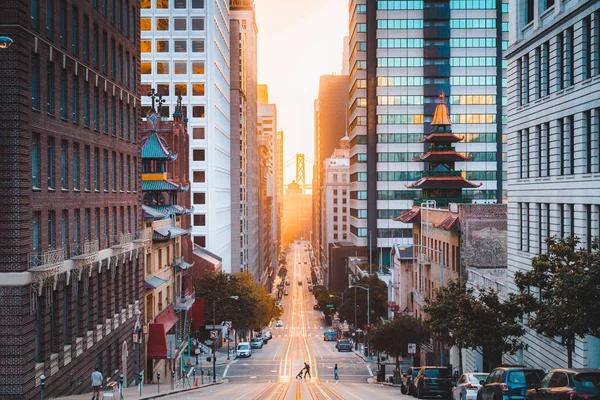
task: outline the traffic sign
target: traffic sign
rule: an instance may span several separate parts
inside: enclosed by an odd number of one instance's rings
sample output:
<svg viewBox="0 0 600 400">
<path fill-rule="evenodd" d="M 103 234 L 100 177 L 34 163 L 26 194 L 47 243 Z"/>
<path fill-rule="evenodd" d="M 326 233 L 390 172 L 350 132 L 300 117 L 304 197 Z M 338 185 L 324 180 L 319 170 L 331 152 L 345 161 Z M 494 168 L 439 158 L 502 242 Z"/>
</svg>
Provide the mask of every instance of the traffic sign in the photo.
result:
<svg viewBox="0 0 600 400">
<path fill-rule="evenodd" d="M 232 322 L 230 321 L 225 321 L 225 326 L 229 329 L 231 329 L 232 325 Z"/>
<path fill-rule="evenodd" d="M 416 354 L 416 344 L 414 343 L 409 343 L 408 346 L 408 353 L 411 354 Z"/>
<path fill-rule="evenodd" d="M 215 339 L 218 338 L 218 331 L 214 330 L 213 329 L 210 333 L 210 337 L 211 339 Z"/>
<path fill-rule="evenodd" d="M 327 304 L 326 307 L 329 308 L 334 308 L 334 305 L 332 304 Z"/>
</svg>

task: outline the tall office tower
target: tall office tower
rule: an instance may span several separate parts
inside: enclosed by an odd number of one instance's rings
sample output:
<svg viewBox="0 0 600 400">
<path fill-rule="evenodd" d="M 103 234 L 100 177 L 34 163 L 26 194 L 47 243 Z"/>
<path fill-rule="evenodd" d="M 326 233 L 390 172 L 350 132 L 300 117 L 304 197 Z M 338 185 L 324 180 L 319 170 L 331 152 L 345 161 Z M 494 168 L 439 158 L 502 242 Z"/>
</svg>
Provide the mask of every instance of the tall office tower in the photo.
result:
<svg viewBox="0 0 600 400">
<path fill-rule="evenodd" d="M 314 210 L 321 210 L 322 206 L 321 202 L 322 198 L 321 189 L 323 182 L 323 161 L 330 156 L 337 147 L 340 141 L 346 134 L 347 126 L 348 92 L 348 75 L 322 75 L 319 82 L 319 95 L 314 104 L 315 117 L 314 146 L 315 163 L 313 168 L 312 199 Z M 312 216 L 312 246 L 316 259 L 321 261 L 323 253 L 326 249 L 326 244 L 321 243 L 321 235 L 318 233 L 322 231 L 321 212 L 315 212 Z"/>
<path fill-rule="evenodd" d="M 231 0 L 230 19 L 231 57 L 231 107 L 231 191 L 231 225 L 232 271 L 249 271 L 254 275 L 259 266 L 259 247 L 258 234 L 259 224 L 258 195 L 258 177 L 257 110 L 257 29 L 253 0 Z"/>
<path fill-rule="evenodd" d="M 278 217 L 277 226 L 277 253 L 281 252 L 281 246 L 283 227 L 283 194 L 284 186 L 283 182 L 284 172 L 284 131 L 277 131 L 276 146 L 277 144 L 276 155 L 276 162 L 275 166 L 277 179 L 276 178 L 277 206 L 277 219 Z"/>
<path fill-rule="evenodd" d="M 278 251 L 280 244 L 277 240 L 279 236 L 279 218 L 278 209 L 274 205 L 279 204 L 281 201 L 278 196 L 276 184 L 279 179 L 279 171 L 276 165 L 279 157 L 278 152 L 279 146 L 277 140 L 277 108 L 275 104 L 263 103 L 261 101 L 268 101 L 268 91 L 266 85 L 258 85 L 258 94 L 259 102 L 258 107 L 257 128 L 258 146 L 264 148 L 261 152 L 265 153 L 260 157 L 266 157 L 268 162 L 267 177 L 266 179 L 261 171 L 261 185 L 258 189 L 262 192 L 266 183 L 268 186 L 266 195 L 270 197 L 270 204 L 268 211 L 270 214 L 270 224 L 271 234 L 270 253 L 271 261 L 262 265 L 269 265 L 272 269 L 276 270 L 278 265 Z M 264 285 L 266 281 L 264 274 L 269 273 L 270 275 L 270 270 L 266 270 L 262 268 L 261 275 L 257 281 Z M 260 210 L 264 211 L 266 210 L 263 206 Z"/>
<path fill-rule="evenodd" d="M 182 96 L 182 111 L 189 124 L 191 155 L 190 161 L 191 193 L 194 212 L 192 235 L 194 244 L 205 248 L 222 260 L 222 271 L 232 272 L 231 251 L 231 228 L 230 91 L 229 0 L 142 0 L 140 26 L 141 34 L 142 118 L 146 118 L 152 100 L 148 96 L 151 88 L 155 88 L 165 102 L 161 108 L 163 117 L 168 118 L 172 111 L 170 105 L 175 104 L 178 95 Z M 204 150 L 203 154 L 193 150 Z M 203 225 L 194 222 L 204 221 Z"/>
<path fill-rule="evenodd" d="M 389 248 L 396 242 L 408 243 L 412 241 L 411 225 L 389 220 L 422 201 L 420 191 L 406 188 L 409 183 L 419 179 L 426 164 L 413 162 L 413 158 L 419 156 L 427 145 L 421 142 L 431 121 L 439 92 L 443 91 L 448 97 L 454 132 L 466 138 L 455 146 L 457 151 L 473 158 L 469 163 L 457 162 L 456 168 L 463 171 L 466 179 L 484 185 L 464 192 L 465 200 L 478 199 L 503 200 L 504 163 L 503 134 L 505 125 L 505 67 L 502 60 L 502 51 L 507 45 L 507 22 L 508 0 L 377 0 L 350 0 L 350 81 L 349 116 L 351 195 L 351 236 L 354 243 L 361 246 L 371 246 L 374 253 L 382 255 L 378 262 L 389 265 Z"/>
<path fill-rule="evenodd" d="M 0 80 L 3 92 L 0 102 L 2 126 L 0 133 L 0 215 L 3 225 L 0 236 L 0 342 L 3 346 L 0 361 L 0 399 L 40 399 L 40 377 L 45 376 L 45 396 L 52 397 L 88 391 L 90 375 L 96 366 L 105 371 L 121 370 L 128 385 L 133 382 L 143 356 L 139 344 L 134 344 L 132 332 L 141 327 L 143 311 L 144 244 L 135 233 L 140 230 L 141 194 L 139 179 L 140 146 L 137 134 L 140 100 L 137 94 L 139 87 L 138 63 L 139 57 L 139 3 L 125 0 L 111 3 L 66 0 L 62 1 L 5 2 L 0 17 L 0 36 L 12 37 L 12 46 L 0 49 Z"/>
<path fill-rule="evenodd" d="M 600 78 L 600 2 L 588 0 L 567 1 L 557 0 L 553 2 L 536 1 L 527 3 L 511 1 L 510 14 L 511 37 L 507 55 L 509 67 L 509 108 L 510 123 L 508 127 L 509 198 L 508 211 L 508 291 L 518 291 L 513 281 L 515 272 L 530 269 L 532 257 L 548 250 L 544 239 L 555 235 L 559 237 L 574 236 L 581 238 L 582 246 L 589 248 L 592 238 L 600 237 L 600 162 L 599 158 Z M 507 357 L 533 367 L 550 368 L 557 365 L 567 365 L 567 352 L 560 340 L 544 338 L 528 330 L 524 340 L 527 347 L 516 357 Z M 600 339 L 586 335 L 585 339 L 577 339 L 573 357 L 573 367 L 600 368 Z"/>
</svg>

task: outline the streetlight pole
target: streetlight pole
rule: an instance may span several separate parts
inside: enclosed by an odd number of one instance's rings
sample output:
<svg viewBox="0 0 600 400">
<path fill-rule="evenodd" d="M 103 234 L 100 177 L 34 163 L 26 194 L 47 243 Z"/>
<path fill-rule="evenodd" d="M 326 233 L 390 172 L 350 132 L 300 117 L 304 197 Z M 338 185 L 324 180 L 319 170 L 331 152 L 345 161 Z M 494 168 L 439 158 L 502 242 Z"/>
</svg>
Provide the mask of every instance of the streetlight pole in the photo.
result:
<svg viewBox="0 0 600 400">
<path fill-rule="evenodd" d="M 227 299 L 238 300 L 240 296 L 230 296 L 225 298 L 217 299 L 213 300 L 213 330 L 215 329 L 216 323 L 216 303 Z M 216 339 L 217 338 L 213 339 L 212 348 L 213 373 L 213 383 L 217 382 L 216 381 L 216 362 L 215 351 Z"/>
<path fill-rule="evenodd" d="M 367 323 L 370 328 L 370 300 L 369 296 L 370 292 L 370 288 L 356 285 L 350 285 L 349 288 L 359 288 L 367 291 L 368 298 L 367 307 Z"/>
</svg>

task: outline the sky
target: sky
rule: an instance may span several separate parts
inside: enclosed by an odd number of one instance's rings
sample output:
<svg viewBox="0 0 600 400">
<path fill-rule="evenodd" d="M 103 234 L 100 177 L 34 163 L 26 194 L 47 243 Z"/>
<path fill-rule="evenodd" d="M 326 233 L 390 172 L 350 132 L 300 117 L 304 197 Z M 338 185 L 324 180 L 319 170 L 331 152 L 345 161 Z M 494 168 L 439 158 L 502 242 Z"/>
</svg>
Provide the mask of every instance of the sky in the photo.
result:
<svg viewBox="0 0 600 400">
<path fill-rule="evenodd" d="M 306 157 L 314 160 L 314 101 L 318 95 L 319 77 L 326 74 L 341 74 L 343 42 L 343 38 L 348 35 L 348 0 L 255 0 L 258 31 L 258 82 L 269 86 L 269 102 L 277 104 L 278 116 L 278 130 L 284 130 L 284 163 L 295 157 L 295 153 L 304 153 Z M 295 178 L 295 164 L 284 170 L 284 185 Z M 312 164 L 306 161 L 306 183 L 310 183 L 312 176 Z"/>
</svg>

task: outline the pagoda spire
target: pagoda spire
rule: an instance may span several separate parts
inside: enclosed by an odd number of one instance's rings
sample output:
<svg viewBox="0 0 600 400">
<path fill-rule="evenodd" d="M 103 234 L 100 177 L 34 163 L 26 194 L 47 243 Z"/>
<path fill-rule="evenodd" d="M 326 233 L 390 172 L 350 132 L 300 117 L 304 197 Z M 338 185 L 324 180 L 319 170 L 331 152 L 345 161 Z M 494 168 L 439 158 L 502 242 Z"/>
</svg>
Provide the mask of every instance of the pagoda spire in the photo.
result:
<svg viewBox="0 0 600 400">
<path fill-rule="evenodd" d="M 440 90 L 439 96 L 438 94 L 439 101 L 435 109 L 433 119 L 430 126 L 442 126 L 446 125 L 448 126 L 452 124 L 447 106 L 444 100 L 445 96 L 444 92 Z"/>
</svg>

